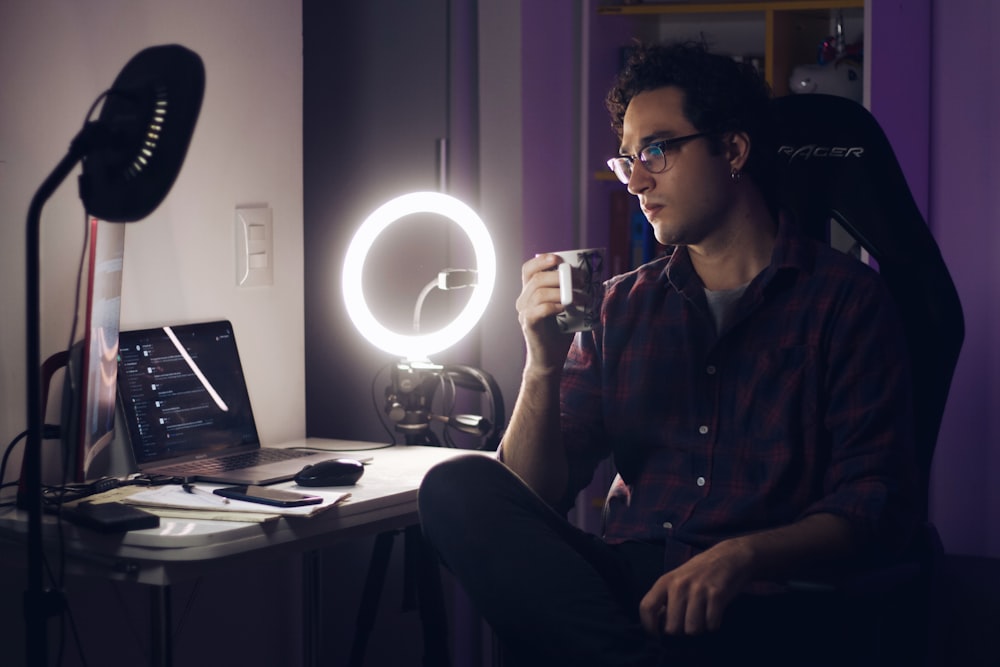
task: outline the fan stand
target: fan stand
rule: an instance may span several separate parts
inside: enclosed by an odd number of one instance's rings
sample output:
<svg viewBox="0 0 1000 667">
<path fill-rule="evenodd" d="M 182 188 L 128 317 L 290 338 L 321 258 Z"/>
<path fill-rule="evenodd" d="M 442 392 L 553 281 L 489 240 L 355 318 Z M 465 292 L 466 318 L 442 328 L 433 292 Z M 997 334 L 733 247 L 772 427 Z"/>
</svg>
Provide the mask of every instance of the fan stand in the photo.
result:
<svg viewBox="0 0 1000 667">
<path fill-rule="evenodd" d="M 43 567 L 41 475 L 41 447 L 44 417 L 43 410 L 40 341 L 40 219 L 43 205 L 85 154 L 84 146 L 86 129 L 72 143 L 69 151 L 43 183 L 32 199 L 27 219 L 26 262 L 26 308 L 27 341 L 26 352 L 27 374 L 28 428 L 24 458 L 25 493 L 24 498 L 28 516 L 27 560 L 28 578 L 23 602 L 27 628 L 28 665 L 47 665 L 47 620 L 61 612 L 66 604 L 62 591 L 45 590 Z"/>
<path fill-rule="evenodd" d="M 158 206 L 169 191 L 182 165 L 201 105 L 204 89 L 204 67 L 199 55 L 175 44 L 147 48 L 132 58 L 116 79 L 98 121 L 88 121 L 70 144 L 69 150 L 35 193 L 30 204 L 26 224 L 26 395 L 28 428 L 23 466 L 23 502 L 28 514 L 27 557 L 28 580 L 23 600 L 26 627 L 27 663 L 33 667 L 44 667 L 48 664 L 47 621 L 65 609 L 64 592 L 45 588 L 43 565 L 41 454 L 44 420 L 40 332 L 40 221 L 43 206 L 81 160 L 85 161 L 79 192 L 88 213 L 112 222 L 131 222 L 144 218 Z M 136 126 L 136 117 L 149 119 L 145 125 Z M 136 168 L 136 159 L 144 167 Z M 88 159 L 93 163 L 88 173 Z"/>
</svg>

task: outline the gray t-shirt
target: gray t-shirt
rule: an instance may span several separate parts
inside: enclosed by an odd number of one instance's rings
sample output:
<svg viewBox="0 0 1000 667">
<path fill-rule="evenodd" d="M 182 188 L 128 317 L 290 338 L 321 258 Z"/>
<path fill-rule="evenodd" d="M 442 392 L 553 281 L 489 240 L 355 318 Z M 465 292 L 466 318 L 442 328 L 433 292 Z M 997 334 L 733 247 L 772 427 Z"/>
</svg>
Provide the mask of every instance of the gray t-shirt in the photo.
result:
<svg viewBox="0 0 1000 667">
<path fill-rule="evenodd" d="M 710 290 L 707 288 L 704 289 L 708 305 L 715 321 L 716 329 L 716 333 L 721 333 L 729 323 L 730 317 L 735 305 L 738 301 L 745 291 L 749 283 L 747 283 L 735 288 L 722 290 Z"/>
</svg>

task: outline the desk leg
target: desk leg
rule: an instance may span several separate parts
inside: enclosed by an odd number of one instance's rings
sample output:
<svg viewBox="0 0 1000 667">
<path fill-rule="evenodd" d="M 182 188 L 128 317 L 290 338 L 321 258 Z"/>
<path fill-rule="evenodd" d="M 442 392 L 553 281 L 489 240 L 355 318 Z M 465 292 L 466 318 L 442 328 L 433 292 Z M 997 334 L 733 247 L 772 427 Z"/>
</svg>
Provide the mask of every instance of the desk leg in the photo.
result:
<svg viewBox="0 0 1000 667">
<path fill-rule="evenodd" d="M 321 558 L 319 550 L 313 550 L 302 554 L 302 571 L 303 587 L 302 591 L 303 611 L 303 657 L 302 664 L 306 667 L 316 667 L 319 663 L 319 642 L 322 613 L 320 592 L 321 586 Z"/>
<path fill-rule="evenodd" d="M 173 643 L 172 630 L 171 586 L 150 586 L 150 663 L 152 667 L 171 667 Z"/>
</svg>

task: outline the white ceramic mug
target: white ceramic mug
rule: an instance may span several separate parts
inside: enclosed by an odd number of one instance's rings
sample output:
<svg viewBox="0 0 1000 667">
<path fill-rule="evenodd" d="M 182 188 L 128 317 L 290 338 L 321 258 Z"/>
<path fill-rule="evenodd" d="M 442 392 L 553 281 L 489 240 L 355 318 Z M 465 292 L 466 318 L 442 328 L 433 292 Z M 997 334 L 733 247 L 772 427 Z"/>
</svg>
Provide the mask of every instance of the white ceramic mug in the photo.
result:
<svg viewBox="0 0 1000 667">
<path fill-rule="evenodd" d="M 605 251 L 602 247 L 553 252 L 564 260 L 556 268 L 559 275 L 560 301 L 567 308 L 556 317 L 561 332 L 590 331 L 599 320 L 603 291 Z"/>
</svg>

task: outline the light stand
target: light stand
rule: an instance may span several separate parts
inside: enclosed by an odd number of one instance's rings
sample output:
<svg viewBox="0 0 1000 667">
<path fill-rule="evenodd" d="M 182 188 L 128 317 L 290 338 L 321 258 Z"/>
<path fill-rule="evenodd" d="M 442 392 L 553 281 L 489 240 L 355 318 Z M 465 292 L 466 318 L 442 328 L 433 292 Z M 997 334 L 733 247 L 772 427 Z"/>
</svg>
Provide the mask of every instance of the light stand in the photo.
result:
<svg viewBox="0 0 1000 667">
<path fill-rule="evenodd" d="M 436 446 L 442 444 L 430 427 L 432 421 L 441 422 L 444 426 L 479 438 L 482 449 L 489 449 L 498 445 L 505 418 L 501 392 L 492 377 L 483 371 L 467 366 L 443 366 L 427 361 L 410 361 L 404 359 L 395 364 L 391 371 L 391 382 L 385 391 L 385 414 L 394 425 L 395 430 L 403 434 L 406 443 Z M 485 393 L 491 406 L 491 418 L 467 414 L 435 414 L 432 410 L 436 389 L 451 385 L 453 404 L 457 387 Z M 435 288 L 444 291 L 473 287 L 478 284 L 478 272 L 473 270 L 446 269 L 424 287 L 417 298 L 413 318 L 413 333 L 420 332 L 423 303 Z"/>
<path fill-rule="evenodd" d="M 24 599 L 28 665 L 43 667 L 47 664 L 47 619 L 64 609 L 62 592 L 45 589 L 43 566 L 41 456 L 44 415 L 40 342 L 40 222 L 43 205 L 81 160 L 84 168 L 79 181 L 80 195 L 87 213 L 110 222 L 131 222 L 144 218 L 158 206 L 169 191 L 182 165 L 199 112 L 204 90 L 204 65 L 196 54 L 175 44 L 145 49 L 128 62 L 108 92 L 98 121 L 88 121 L 72 141 L 68 152 L 38 189 L 30 204 L 26 224 L 26 391 L 28 431 L 24 456 L 24 500 L 28 515 L 27 559 L 28 579 Z"/>
<path fill-rule="evenodd" d="M 432 421 L 480 439 L 480 449 L 495 449 L 499 442 L 506 419 L 502 393 L 492 376 L 483 370 L 463 365 L 442 366 L 428 362 L 410 362 L 403 360 L 393 365 L 390 384 L 386 389 L 385 413 L 397 431 L 403 434 L 406 444 L 438 446 L 441 442 L 430 428 Z M 443 384 L 449 384 L 471 391 L 485 394 L 490 407 L 490 418 L 474 414 L 436 414 L 431 410 L 436 389 Z"/>
<path fill-rule="evenodd" d="M 390 384 L 386 389 L 386 414 L 389 420 L 394 423 L 395 429 L 404 435 L 404 442 L 411 445 L 439 445 L 437 439 L 429 427 L 433 417 L 432 408 L 433 397 L 444 370 L 442 366 L 427 362 L 410 362 L 403 360 L 392 366 Z"/>
<path fill-rule="evenodd" d="M 448 426 L 481 438 L 485 449 L 498 443 L 505 416 L 500 390 L 491 376 L 473 367 L 436 365 L 430 361 L 430 356 L 457 343 L 476 325 L 486 308 L 495 282 L 496 260 L 492 242 L 484 224 L 471 208 L 453 197 L 437 192 L 416 192 L 391 200 L 374 211 L 362 224 L 349 245 L 342 274 L 343 295 L 349 316 L 361 334 L 375 346 L 401 360 L 392 366 L 390 383 L 385 392 L 385 412 L 409 445 L 438 445 L 437 437 L 429 427 L 432 420 L 442 421 Z M 446 270 L 439 273 L 436 283 L 429 284 L 421 292 L 415 309 L 413 334 L 400 334 L 389 330 L 376 320 L 365 300 L 363 285 L 364 262 L 376 238 L 396 220 L 416 213 L 433 213 L 449 218 L 463 229 L 472 244 L 476 259 L 476 270 Z M 405 560 L 420 567 L 417 588 L 428 664 L 447 664 L 443 604 L 438 566 L 423 540 L 418 526 L 411 526 L 405 530 Z M 394 532 L 384 532 L 377 537 L 359 614 L 350 665 L 362 664 L 365 643 L 374 621 L 375 608 L 386 572 L 394 538 Z M 436 387 L 446 382 L 486 392 L 491 398 L 493 423 L 481 417 L 468 415 L 434 415 L 431 409 Z M 419 315 L 423 300 L 434 286 L 444 289 L 472 287 L 472 294 L 460 314 L 439 331 L 429 333 L 419 332 Z"/>
</svg>

